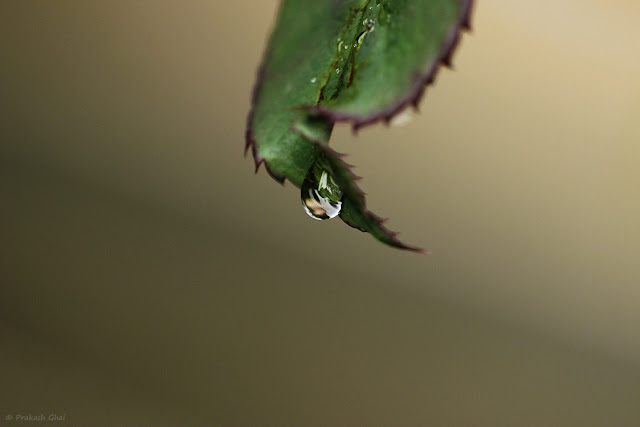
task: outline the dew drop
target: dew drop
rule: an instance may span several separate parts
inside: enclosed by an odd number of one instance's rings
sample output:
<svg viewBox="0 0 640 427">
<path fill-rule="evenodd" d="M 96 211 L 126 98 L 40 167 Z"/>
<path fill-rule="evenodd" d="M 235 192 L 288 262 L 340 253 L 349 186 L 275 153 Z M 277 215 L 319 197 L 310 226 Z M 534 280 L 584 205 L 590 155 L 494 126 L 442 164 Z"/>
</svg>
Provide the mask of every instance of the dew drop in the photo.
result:
<svg viewBox="0 0 640 427">
<path fill-rule="evenodd" d="M 315 77 L 311 78 L 310 82 L 313 83 L 314 83 L 318 80 L 316 79 L 318 78 Z"/>
<path fill-rule="evenodd" d="M 338 215 L 341 209 L 342 192 L 331 176 L 328 170 L 321 165 L 321 162 L 315 161 L 309 170 L 301 188 L 301 196 L 303 208 L 310 217 L 317 220 L 323 220 L 333 218 Z"/>
</svg>

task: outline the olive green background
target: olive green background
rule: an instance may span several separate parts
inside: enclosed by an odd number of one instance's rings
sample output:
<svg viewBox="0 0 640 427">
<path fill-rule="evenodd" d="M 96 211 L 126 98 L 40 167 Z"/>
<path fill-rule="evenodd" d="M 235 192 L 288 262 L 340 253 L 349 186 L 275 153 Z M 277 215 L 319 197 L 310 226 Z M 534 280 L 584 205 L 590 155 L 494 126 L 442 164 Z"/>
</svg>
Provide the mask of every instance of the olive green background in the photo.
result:
<svg viewBox="0 0 640 427">
<path fill-rule="evenodd" d="M 276 10 L 276 1 L 47 1 L 5 0 L 0 3 L 0 213 L 0 422 L 15 423 L 16 415 L 64 415 L 63 424 L 200 424 L 204 423 L 494 425 L 640 425 L 640 122 L 640 4 L 635 0 L 478 1 L 472 34 L 465 36 L 454 58 L 455 72 L 443 70 L 423 101 L 420 115 L 406 127 L 367 127 L 354 137 L 346 126 L 337 127 L 333 145 L 356 166 L 371 209 L 385 217 L 407 242 L 430 249 L 425 257 L 388 248 L 337 221 L 313 222 L 302 210 L 297 189 L 289 184 L 282 187 L 242 156 L 244 127 L 256 71 Z"/>
</svg>

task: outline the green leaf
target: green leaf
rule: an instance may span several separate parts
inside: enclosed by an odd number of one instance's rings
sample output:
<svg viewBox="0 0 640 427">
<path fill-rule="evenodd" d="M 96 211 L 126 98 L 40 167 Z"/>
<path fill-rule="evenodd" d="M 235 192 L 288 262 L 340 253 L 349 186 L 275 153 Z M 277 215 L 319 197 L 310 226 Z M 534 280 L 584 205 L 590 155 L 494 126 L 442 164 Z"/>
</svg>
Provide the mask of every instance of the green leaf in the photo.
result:
<svg viewBox="0 0 640 427">
<path fill-rule="evenodd" d="M 448 65 L 462 28 L 467 28 L 472 0 L 283 0 L 275 27 L 259 73 L 247 126 L 246 149 L 252 148 L 257 171 L 262 162 L 272 177 L 282 183 L 287 179 L 300 188 L 314 165 L 313 179 L 323 169 L 340 189 L 341 203 L 340 218 L 350 226 L 370 233 L 377 239 L 391 246 L 418 251 L 396 239 L 395 235 L 384 227 L 381 219 L 366 209 L 364 195 L 355 183 L 357 179 L 338 153 L 327 147 L 334 123 L 341 121 L 350 121 L 355 129 L 382 120 L 388 121 L 408 105 L 417 106 L 426 85 L 432 82 L 440 64 Z"/>
</svg>

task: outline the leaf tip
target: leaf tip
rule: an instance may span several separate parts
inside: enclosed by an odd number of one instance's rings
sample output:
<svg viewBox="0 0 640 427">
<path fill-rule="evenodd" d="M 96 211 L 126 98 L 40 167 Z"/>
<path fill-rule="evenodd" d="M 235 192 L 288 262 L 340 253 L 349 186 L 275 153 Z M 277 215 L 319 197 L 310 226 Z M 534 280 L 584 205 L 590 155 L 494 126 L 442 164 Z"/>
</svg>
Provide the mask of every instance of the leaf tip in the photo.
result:
<svg viewBox="0 0 640 427">
<path fill-rule="evenodd" d="M 418 247 L 408 245 L 400 241 L 397 237 L 400 233 L 392 231 L 385 227 L 384 225 L 388 220 L 388 218 L 381 218 L 369 211 L 367 211 L 367 216 L 371 219 L 377 224 L 379 229 L 388 237 L 389 241 L 385 242 L 390 245 L 390 246 L 416 253 L 426 254 L 430 253 L 426 250 Z"/>
</svg>

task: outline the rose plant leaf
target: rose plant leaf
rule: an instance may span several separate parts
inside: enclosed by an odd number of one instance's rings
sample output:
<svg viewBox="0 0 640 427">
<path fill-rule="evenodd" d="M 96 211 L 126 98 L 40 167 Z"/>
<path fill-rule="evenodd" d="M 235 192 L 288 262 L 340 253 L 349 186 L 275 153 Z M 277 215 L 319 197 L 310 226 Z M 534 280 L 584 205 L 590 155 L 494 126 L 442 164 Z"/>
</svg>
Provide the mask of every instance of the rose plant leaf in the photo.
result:
<svg viewBox="0 0 640 427">
<path fill-rule="evenodd" d="M 328 178 L 335 193 L 326 200 L 338 208 L 340 218 L 350 226 L 370 233 L 381 242 L 400 248 L 421 251 L 397 240 L 394 233 L 385 228 L 381 219 L 366 209 L 364 194 L 355 183 L 357 179 L 340 155 L 327 146 L 335 122 L 351 122 L 355 129 L 382 120 L 387 121 L 410 104 L 416 106 L 427 84 L 432 82 L 440 65 L 448 65 L 462 29 L 468 28 L 472 0 L 282 0 L 276 23 L 259 70 L 247 126 L 245 150 L 252 150 L 257 170 L 263 162 L 270 176 L 282 183 L 287 179 L 298 187 L 304 187 L 312 175 L 326 184 Z"/>
</svg>

